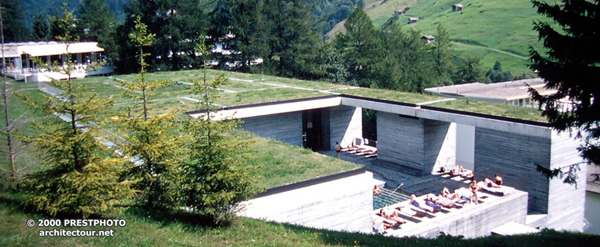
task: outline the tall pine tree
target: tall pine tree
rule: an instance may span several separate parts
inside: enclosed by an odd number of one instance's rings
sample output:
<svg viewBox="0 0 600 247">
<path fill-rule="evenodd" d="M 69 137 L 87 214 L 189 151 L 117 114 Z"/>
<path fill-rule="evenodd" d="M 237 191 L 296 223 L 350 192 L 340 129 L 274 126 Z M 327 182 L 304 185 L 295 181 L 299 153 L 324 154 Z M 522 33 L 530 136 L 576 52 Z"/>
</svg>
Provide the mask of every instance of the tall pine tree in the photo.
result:
<svg viewBox="0 0 600 247">
<path fill-rule="evenodd" d="M 589 163 L 600 164 L 600 87 L 597 82 L 600 77 L 600 49 L 598 45 L 600 41 L 600 0 L 564 0 L 554 4 L 538 1 L 533 1 L 533 5 L 537 8 L 538 13 L 554 20 L 558 25 L 538 21 L 533 25 L 548 52 L 544 55 L 530 47 L 531 69 L 537 71 L 546 83 L 545 89 L 557 89 L 557 94 L 542 96 L 533 87 L 530 91 L 534 99 L 539 101 L 540 107 L 554 129 L 561 131 L 569 131 L 574 130 L 579 133 L 578 137 L 584 138 L 585 143 L 580 149 L 582 156 L 587 159 Z M 560 101 L 566 98 L 573 104 L 569 109 L 561 109 Z M 555 29 L 560 26 L 560 30 Z"/>
<path fill-rule="evenodd" d="M 372 22 L 363 9 L 357 7 L 348 18 L 344 25 L 346 32 L 337 36 L 335 41 L 337 50 L 341 52 L 350 75 L 348 79 L 349 83 L 364 87 L 370 87 L 373 83 L 376 71 L 376 64 L 381 53 L 381 42 L 378 34 L 374 27 Z"/>
<path fill-rule="evenodd" d="M 40 59 L 35 59 L 35 63 L 42 67 L 56 71 L 66 76 L 67 80 L 53 81 L 53 83 L 64 90 L 60 95 L 46 95 L 43 103 L 26 99 L 31 106 L 50 115 L 56 114 L 68 122 L 65 122 L 57 118 L 42 122 L 33 123 L 40 131 L 39 135 L 23 137 L 26 141 L 34 143 L 44 158 L 44 166 L 48 168 L 27 176 L 23 181 L 26 188 L 29 192 L 27 202 L 39 210 L 55 216 L 60 213 L 80 215 L 86 217 L 112 211 L 116 206 L 123 203 L 135 194 L 131 187 L 131 182 L 118 180 L 124 163 L 122 158 L 112 157 L 112 153 L 96 138 L 102 134 L 92 121 L 102 121 L 102 111 L 111 105 L 112 101 L 90 92 L 81 85 L 74 82 L 69 74 L 76 69 L 71 60 L 70 45 L 74 40 L 70 30 L 74 22 L 74 17 L 63 4 L 63 17 L 56 17 L 56 23 L 62 34 L 56 38 L 66 45 L 65 61 L 64 65 L 56 63 L 49 65 Z"/>
<path fill-rule="evenodd" d="M 451 75 L 452 68 L 451 55 L 452 44 L 449 36 L 445 28 L 440 24 L 437 26 L 435 40 L 432 44 L 432 48 L 431 52 L 433 57 L 433 63 L 435 71 L 437 78 L 430 86 L 434 87 L 437 86 L 450 85 L 452 84 Z"/>
<path fill-rule="evenodd" d="M 25 26 L 24 21 L 23 11 L 21 6 L 21 0 L 3 0 L 1 5 L 3 13 L 2 13 L 4 25 L 3 29 L 5 36 L 5 42 L 21 42 L 25 41 L 29 38 L 29 34 L 28 30 Z"/>
<path fill-rule="evenodd" d="M 52 39 L 51 28 L 50 22 L 47 16 L 40 14 L 36 14 L 35 16 L 34 14 L 33 27 L 32 25 L 33 30 L 32 35 L 32 40 L 37 41 L 48 41 Z"/>
<path fill-rule="evenodd" d="M 184 131 L 188 133 L 185 138 L 187 159 L 181 165 L 179 170 L 181 175 L 178 180 L 182 183 L 177 186 L 181 194 L 181 205 L 210 217 L 217 223 L 223 219 L 227 220 L 232 214 L 234 204 L 248 199 L 256 193 L 255 180 L 251 175 L 251 168 L 240 166 L 249 155 L 248 148 L 250 142 L 232 133 L 233 129 L 238 125 L 238 121 L 227 121 L 213 120 L 214 108 L 212 102 L 217 92 L 216 88 L 222 85 L 227 80 L 222 73 L 210 82 L 207 78 L 207 71 L 210 58 L 208 50 L 202 40 L 195 50 L 202 55 L 203 66 L 202 71 L 202 80 L 194 81 L 190 93 L 201 96 L 202 100 L 197 106 L 206 111 L 203 117 L 191 119 L 184 125 Z"/>
<path fill-rule="evenodd" d="M 153 112 L 150 106 L 150 100 L 154 98 L 154 91 L 167 85 L 171 81 L 148 81 L 145 72 L 147 66 L 144 57 L 148 55 L 143 49 L 152 45 L 155 35 L 148 32 L 148 26 L 142 22 L 140 17 L 137 18 L 134 32 L 129 34 L 132 44 L 138 48 L 137 56 L 140 67 L 140 72 L 136 81 L 132 82 L 125 81 L 121 82 L 126 95 L 139 102 L 130 107 L 127 113 L 120 117 L 121 133 L 125 140 L 119 146 L 124 155 L 134 160 L 128 172 L 130 180 L 139 180 L 135 187 L 142 191 L 139 200 L 146 208 L 166 208 L 172 206 L 172 199 L 168 176 L 174 165 L 178 163 L 179 138 L 175 132 L 175 124 L 176 112 L 171 111 L 161 114 Z"/>
<path fill-rule="evenodd" d="M 99 46 L 105 48 L 105 53 L 109 58 L 117 58 L 116 31 L 117 22 L 114 14 L 103 0 L 83 0 L 78 10 L 78 17 L 77 24 L 78 32 L 81 32 L 81 41 L 94 41 L 98 42 Z"/>
</svg>

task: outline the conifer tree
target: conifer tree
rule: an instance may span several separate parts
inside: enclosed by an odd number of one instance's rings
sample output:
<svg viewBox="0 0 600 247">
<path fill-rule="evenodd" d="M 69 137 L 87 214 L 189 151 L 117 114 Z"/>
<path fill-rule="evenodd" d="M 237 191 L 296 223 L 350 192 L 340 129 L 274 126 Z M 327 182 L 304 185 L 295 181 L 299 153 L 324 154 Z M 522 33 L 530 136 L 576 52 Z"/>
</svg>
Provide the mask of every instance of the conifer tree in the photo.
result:
<svg viewBox="0 0 600 247">
<path fill-rule="evenodd" d="M 129 34 L 131 41 L 138 50 L 137 56 L 140 66 L 140 72 L 136 81 L 132 82 L 125 81 L 121 82 L 126 95 L 139 102 L 130 107 L 126 115 L 120 118 L 121 133 L 126 141 L 119 145 L 124 155 L 134 160 L 129 170 L 129 179 L 139 180 L 135 187 L 141 191 L 140 202 L 148 208 L 165 208 L 170 206 L 172 197 L 169 193 L 169 181 L 167 177 L 173 166 L 177 162 L 178 152 L 178 138 L 174 132 L 176 112 L 170 111 L 162 114 L 152 113 L 149 103 L 154 97 L 154 91 L 168 85 L 171 81 L 147 81 L 145 73 L 146 63 L 144 57 L 150 54 L 144 53 L 143 48 L 151 46 L 155 35 L 148 32 L 148 26 L 142 22 L 139 16 L 135 22 L 135 31 Z"/>
<path fill-rule="evenodd" d="M 487 80 L 481 67 L 481 59 L 474 57 L 467 57 L 459 60 L 459 63 L 454 73 L 453 80 L 455 84 L 460 84 L 476 82 L 484 82 Z"/>
<path fill-rule="evenodd" d="M 185 141 L 187 158 L 180 168 L 181 176 L 179 176 L 181 197 L 180 201 L 185 207 L 190 208 L 204 215 L 212 217 L 217 223 L 231 215 L 234 204 L 248 199 L 256 193 L 255 180 L 250 176 L 251 168 L 245 168 L 240 166 L 248 155 L 248 146 L 250 142 L 230 132 L 238 125 L 238 121 L 225 121 L 213 120 L 214 109 L 212 103 L 215 97 L 216 89 L 227 80 L 222 73 L 212 81 L 208 81 L 207 76 L 208 63 L 210 58 L 208 50 L 203 40 L 198 45 L 196 51 L 202 55 L 203 66 L 202 71 L 203 75 L 202 80 L 194 81 L 191 89 L 191 93 L 202 97 L 202 101 L 197 105 L 206 112 L 204 116 L 190 119 L 184 126 L 187 133 Z"/>
<path fill-rule="evenodd" d="M 5 55 L 4 44 L 4 23 L 2 11 L 2 6 L 0 3 L 0 34 L 2 54 L 1 54 L 3 59 L 2 62 L 3 87 L 2 95 L 3 97 L 4 111 L 6 130 L 7 140 L 7 144 L 9 155 L 10 165 L 11 163 L 12 179 L 13 183 L 16 182 L 16 170 L 14 157 L 13 146 L 13 134 L 11 133 L 12 129 L 10 122 L 8 100 L 7 83 L 6 59 L 4 59 Z"/>
<path fill-rule="evenodd" d="M 3 19 L 4 24 L 3 29 L 5 36 L 5 42 L 21 42 L 25 41 L 29 38 L 29 34 L 28 30 L 25 26 L 24 21 L 24 17 L 22 7 L 22 0 L 3 0 L 2 2 Z"/>
<path fill-rule="evenodd" d="M 540 77 L 546 82 L 545 89 L 556 89 L 558 93 L 551 95 L 541 95 L 535 89 L 530 88 L 533 99 L 539 102 L 539 106 L 543 110 L 542 115 L 546 117 L 553 128 L 559 131 L 573 131 L 586 142 L 579 149 L 582 155 L 590 163 L 600 165 L 600 86 L 597 81 L 600 76 L 600 60 L 598 44 L 600 43 L 600 0 L 563 0 L 558 3 L 548 3 L 541 1 L 532 1 L 538 13 L 554 20 L 557 25 L 538 21 L 534 23 L 534 29 L 538 32 L 546 50 L 546 55 L 542 54 L 530 47 L 530 59 L 533 63 L 530 68 L 538 72 Z M 565 110 L 560 103 L 565 98 L 572 104 Z M 572 170 L 576 166 L 571 166 L 567 182 L 575 181 Z"/>
<path fill-rule="evenodd" d="M 346 32 L 337 36 L 335 41 L 337 50 L 341 52 L 350 75 L 349 82 L 364 87 L 370 87 L 373 83 L 376 71 L 375 66 L 381 53 L 381 45 L 378 33 L 376 31 L 371 20 L 362 8 L 357 7 L 348 18 L 344 25 Z"/>
<path fill-rule="evenodd" d="M 109 8 L 105 1 L 101 0 L 83 0 L 77 11 L 78 15 L 77 25 L 78 31 L 81 35 L 81 39 L 85 41 L 94 41 L 98 42 L 99 46 L 105 48 L 105 53 L 109 58 L 117 58 L 116 31 L 117 22 L 114 13 Z"/>
<path fill-rule="evenodd" d="M 61 94 L 45 96 L 45 101 L 41 103 L 25 98 L 25 101 L 35 108 L 49 115 L 55 114 L 66 120 L 54 119 L 33 124 L 40 130 L 40 135 L 23 137 L 26 141 L 34 143 L 44 158 L 44 165 L 47 169 L 27 176 L 24 180 L 25 187 L 29 190 L 27 202 L 39 210 L 55 216 L 60 213 L 80 215 L 86 217 L 112 211 L 116 205 L 121 204 L 133 196 L 134 192 L 129 181 L 119 181 L 120 171 L 125 160 L 121 158 L 113 158 L 111 152 L 97 139 L 102 135 L 94 121 L 101 121 L 103 110 L 112 104 L 112 100 L 103 98 L 94 93 L 90 93 L 82 86 L 75 83 L 71 78 L 71 74 L 75 69 L 69 49 L 74 39 L 69 29 L 73 24 L 73 14 L 69 12 L 65 3 L 63 4 L 63 18 L 58 17 L 56 23 L 62 34 L 56 38 L 66 45 L 65 65 L 56 63 L 49 65 L 45 64 L 42 59 L 35 59 L 35 63 L 42 67 L 56 71 L 66 76 L 66 80 L 54 80 L 53 83 L 64 90 Z"/>
<path fill-rule="evenodd" d="M 35 16 L 34 14 L 33 26 L 32 24 L 33 31 L 31 36 L 34 41 L 48 41 L 52 38 L 51 31 L 50 23 L 48 17 L 44 15 L 40 14 L 36 14 Z"/>
<path fill-rule="evenodd" d="M 451 80 L 450 75 L 452 68 L 452 63 L 450 57 L 450 51 L 452 48 L 452 44 L 449 36 L 445 28 L 440 24 L 437 26 L 435 40 L 432 44 L 432 48 L 431 52 L 433 57 L 433 64 L 435 69 L 435 73 L 438 78 L 429 86 L 440 86 L 453 84 Z"/>
<path fill-rule="evenodd" d="M 273 63 L 266 63 L 274 66 L 271 70 L 276 71 L 276 75 L 280 76 L 307 79 L 314 79 L 320 76 L 320 72 L 317 68 L 317 46 L 320 45 L 318 34 L 312 30 L 316 23 L 310 11 L 309 5 L 303 0 L 276 0 L 269 1 L 269 5 L 265 14 L 273 17 L 267 19 L 272 22 L 270 40 L 270 55 L 268 59 L 274 59 Z"/>
</svg>

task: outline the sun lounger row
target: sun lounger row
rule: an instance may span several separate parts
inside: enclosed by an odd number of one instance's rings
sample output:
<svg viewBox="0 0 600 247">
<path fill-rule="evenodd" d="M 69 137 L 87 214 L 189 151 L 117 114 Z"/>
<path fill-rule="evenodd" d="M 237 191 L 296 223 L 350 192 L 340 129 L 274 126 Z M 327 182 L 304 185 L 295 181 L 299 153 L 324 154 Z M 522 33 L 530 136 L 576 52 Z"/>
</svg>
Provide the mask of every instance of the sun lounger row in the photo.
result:
<svg viewBox="0 0 600 247">
<path fill-rule="evenodd" d="M 447 188 L 444 188 L 438 196 L 429 194 L 419 197 L 412 195 L 410 200 L 405 201 L 394 204 L 375 211 L 375 215 L 386 220 L 387 224 L 378 224 L 377 228 L 373 228 L 378 232 L 383 233 L 386 229 L 397 228 L 408 221 L 419 223 L 421 218 L 434 218 L 437 213 L 448 213 L 452 210 L 456 210 L 462 208 L 465 203 L 473 203 L 477 204 L 486 202 L 483 200 L 489 197 L 486 195 L 481 195 L 477 192 L 481 190 L 493 194 L 503 196 L 515 191 L 513 187 L 497 185 L 489 179 L 480 182 L 472 181 L 468 188 L 460 188 L 451 193 Z"/>
</svg>

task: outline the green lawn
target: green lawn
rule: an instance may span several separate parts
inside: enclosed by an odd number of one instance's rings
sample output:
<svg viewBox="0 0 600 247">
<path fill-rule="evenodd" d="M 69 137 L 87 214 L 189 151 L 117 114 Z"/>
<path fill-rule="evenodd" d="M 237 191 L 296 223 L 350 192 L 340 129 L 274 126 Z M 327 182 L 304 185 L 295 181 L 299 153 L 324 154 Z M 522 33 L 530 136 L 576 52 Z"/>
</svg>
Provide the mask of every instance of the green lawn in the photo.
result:
<svg viewBox="0 0 600 247">
<path fill-rule="evenodd" d="M 364 88 L 356 88 L 343 85 L 317 81 L 309 81 L 261 75 L 230 72 L 224 72 L 229 79 L 223 87 L 224 91 L 219 92 L 214 102 L 221 107 L 245 105 L 330 95 L 335 94 L 344 94 L 409 103 L 421 103 L 444 99 L 443 97 L 426 94 L 420 94 L 378 89 Z M 545 122 L 539 110 L 524 108 L 470 100 L 467 102 L 476 102 L 468 105 L 466 101 L 458 100 L 452 103 L 434 104 L 436 106 L 471 112 L 529 120 Z M 155 113 L 161 113 L 169 110 L 188 111 L 198 110 L 198 105 L 192 100 L 199 100 L 200 96 L 190 95 L 189 85 L 178 83 L 171 83 L 170 85 L 155 92 L 156 99 L 149 103 L 155 109 Z M 113 78 L 99 77 L 94 77 L 78 80 L 78 83 L 85 84 L 90 90 L 103 96 L 108 96 L 112 95 L 116 97 L 115 106 L 111 109 L 107 109 L 110 114 L 121 112 L 134 103 L 131 98 L 125 98 L 120 95 L 119 83 L 115 79 L 135 80 L 137 74 L 120 75 Z M 147 80 L 164 80 L 172 77 L 176 81 L 190 82 L 198 79 L 199 71 L 178 71 L 176 72 L 167 72 L 151 73 L 146 75 Z M 223 72 L 213 70 L 209 70 L 208 74 L 211 78 Z M 519 58 L 512 56 L 502 55 L 518 60 Z"/>
<path fill-rule="evenodd" d="M 309 150 L 276 141 L 271 139 L 267 139 L 242 131 L 235 132 L 254 143 L 250 146 L 253 156 L 246 161 L 245 165 L 258 167 L 257 173 L 259 186 L 264 189 L 303 181 L 360 168 L 361 166 L 315 153 Z M 326 95 L 315 91 L 293 89 L 289 88 L 275 88 L 270 90 L 235 93 L 220 93 L 217 103 L 225 105 L 238 105 Z M 198 110 L 194 102 L 184 100 L 177 97 L 188 95 L 187 86 L 175 84 L 171 84 L 156 93 L 159 100 L 151 102 L 151 107 L 156 107 L 157 113 L 172 109 L 183 111 L 188 110 Z M 107 114 L 114 114 L 120 110 L 126 111 L 126 107 L 130 106 L 131 99 L 123 98 L 115 81 L 104 77 L 92 77 L 75 82 L 85 85 L 90 91 L 106 97 L 115 96 L 116 105 Z M 24 103 L 22 99 L 12 95 L 9 102 L 11 119 L 16 119 L 18 133 L 29 134 L 36 132 L 31 123 L 45 117 L 41 112 L 37 112 Z M 20 174 L 41 169 L 41 159 L 35 152 L 33 145 L 25 146 L 19 145 L 16 165 L 17 169 L 23 169 Z M 29 97 L 33 100 L 42 100 L 42 93 L 37 88 L 37 83 L 26 84 L 10 80 L 9 89 Z M 3 147 L 0 151 L 0 178 L 11 173 L 7 149 Z M 169 77 L 169 73 L 148 74 L 149 78 Z M 194 72 L 189 71 L 185 72 L 172 72 L 174 78 L 181 74 L 188 75 Z M 250 83 L 230 80 L 229 85 L 242 85 Z M 298 85 L 316 83 L 290 80 L 297 84 L 285 84 L 288 85 Z M 1 138 L 0 144 L 6 148 L 6 138 Z M 105 127 L 117 133 L 114 127 L 109 125 Z M 125 78 L 135 78 L 135 75 L 126 75 Z M 333 89 L 341 86 L 330 84 Z M 326 88 L 326 84 L 320 83 L 322 88 Z M 0 115 L 4 121 L 4 111 Z M 191 79 L 188 77 L 179 77 L 183 79 Z M 1 127 L 6 126 L 2 120 Z M 212 75 L 217 72 L 211 70 Z M 280 81 L 288 81 L 287 78 Z"/>
<path fill-rule="evenodd" d="M 181 213 L 150 212 L 132 208 L 122 215 L 109 217 L 115 219 L 124 219 L 127 223 L 125 227 L 60 227 L 56 229 L 75 230 L 114 230 L 115 237 L 39 237 L 39 231 L 55 229 L 52 227 L 37 227 L 30 228 L 26 225 L 27 219 L 52 219 L 46 216 L 30 213 L 20 206 L 16 195 L 0 191 L 0 218 L 4 221 L 0 225 L 0 246 L 158 246 L 321 246 L 520 246 L 539 246 L 550 247 L 559 246 L 582 247 L 595 246 L 600 240 L 600 235 L 547 231 L 539 235 L 528 235 L 512 237 L 500 237 L 496 236 L 466 240 L 450 237 L 435 239 L 411 238 L 392 238 L 379 235 L 337 232 L 313 229 L 286 224 L 274 223 L 236 217 L 230 224 L 216 227 L 205 224 L 197 215 Z"/>
<path fill-rule="evenodd" d="M 244 131 L 243 134 L 248 136 L 244 138 L 255 142 L 251 147 L 255 155 L 245 162 L 246 165 L 260 167 L 258 176 L 260 176 L 259 185 L 263 188 L 270 188 L 308 180 L 329 175 L 360 168 L 362 166 L 331 157 L 312 152 L 311 150 L 303 148 L 271 139 L 266 139 Z"/>
</svg>

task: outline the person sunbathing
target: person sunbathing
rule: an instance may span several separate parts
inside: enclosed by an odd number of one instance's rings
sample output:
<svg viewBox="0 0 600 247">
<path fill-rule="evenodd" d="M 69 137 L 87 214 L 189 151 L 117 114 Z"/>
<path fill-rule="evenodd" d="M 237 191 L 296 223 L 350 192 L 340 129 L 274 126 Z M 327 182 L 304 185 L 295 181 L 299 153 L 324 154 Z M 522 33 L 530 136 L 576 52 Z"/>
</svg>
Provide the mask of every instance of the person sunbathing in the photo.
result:
<svg viewBox="0 0 600 247">
<path fill-rule="evenodd" d="M 441 196 L 454 202 L 460 200 L 460 197 L 456 191 L 453 193 L 451 193 L 447 187 L 444 187 L 442 191 L 440 193 Z"/>
<path fill-rule="evenodd" d="M 456 165 L 454 168 L 450 169 L 450 173 L 454 176 L 460 176 L 464 178 L 470 178 L 474 177 L 474 175 L 473 171 L 465 169 L 464 167 L 460 165 Z"/>
<path fill-rule="evenodd" d="M 386 231 L 385 230 L 392 228 L 396 225 L 391 223 L 386 222 L 381 218 L 378 217 L 373 219 L 373 229 L 379 233 L 382 234 Z"/>
<path fill-rule="evenodd" d="M 484 181 L 483 180 L 485 186 L 489 188 L 501 188 L 501 185 L 499 185 L 495 183 L 490 179 L 489 178 L 485 178 Z"/>
<path fill-rule="evenodd" d="M 494 182 L 498 185 L 502 185 L 503 183 L 503 181 L 502 177 L 501 177 L 497 174 L 494 175 L 495 180 Z"/>
<path fill-rule="evenodd" d="M 419 202 L 414 194 L 412 194 L 409 203 L 410 204 L 413 206 L 426 211 L 434 213 L 436 212 L 435 209 L 427 205 L 423 202 Z"/>
<path fill-rule="evenodd" d="M 382 217 L 396 222 L 399 224 L 402 224 L 407 222 L 403 220 L 398 216 L 398 215 L 396 211 L 386 206 L 380 210 L 380 213 Z"/>
<path fill-rule="evenodd" d="M 439 199 L 433 194 L 428 194 L 426 198 L 426 204 L 432 207 L 438 211 L 441 211 L 441 207 L 452 208 L 456 205 L 450 201 L 447 201 Z M 427 201 L 432 202 L 428 204 Z"/>
<path fill-rule="evenodd" d="M 419 213 L 411 210 L 408 210 L 408 207 L 404 206 L 400 206 L 396 208 L 396 212 L 400 213 L 404 215 L 412 217 L 419 216 Z"/>
</svg>

